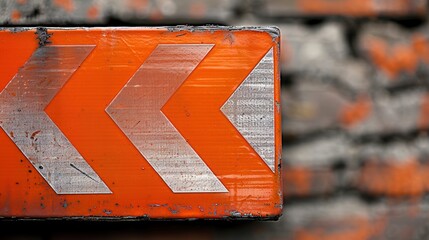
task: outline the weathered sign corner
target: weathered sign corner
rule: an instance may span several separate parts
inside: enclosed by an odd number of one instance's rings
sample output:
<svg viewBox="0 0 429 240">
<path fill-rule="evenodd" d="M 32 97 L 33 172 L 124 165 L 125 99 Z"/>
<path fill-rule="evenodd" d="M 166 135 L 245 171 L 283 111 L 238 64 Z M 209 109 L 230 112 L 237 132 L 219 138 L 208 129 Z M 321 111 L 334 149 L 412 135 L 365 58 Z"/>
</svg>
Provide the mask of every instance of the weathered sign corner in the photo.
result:
<svg viewBox="0 0 429 240">
<path fill-rule="evenodd" d="M 279 27 L 275 26 L 267 26 L 265 27 L 259 27 L 258 30 L 262 31 L 267 33 L 272 37 L 273 41 L 277 41 L 275 40 L 280 37 L 281 33 Z"/>
</svg>

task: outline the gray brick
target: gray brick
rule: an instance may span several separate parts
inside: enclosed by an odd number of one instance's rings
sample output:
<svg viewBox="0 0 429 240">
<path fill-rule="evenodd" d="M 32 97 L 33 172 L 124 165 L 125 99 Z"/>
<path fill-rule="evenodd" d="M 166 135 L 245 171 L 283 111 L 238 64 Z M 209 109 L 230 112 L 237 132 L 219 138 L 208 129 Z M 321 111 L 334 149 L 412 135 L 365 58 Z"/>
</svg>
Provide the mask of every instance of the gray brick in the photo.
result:
<svg viewBox="0 0 429 240">
<path fill-rule="evenodd" d="M 109 0 L 109 10 L 112 15 L 120 19 L 124 20 L 160 22 L 165 21 L 199 21 L 214 20 L 218 22 L 225 22 L 233 17 L 234 11 L 238 4 L 237 0 L 222 0 L 218 1 L 202 0 L 204 1 L 190 0 L 177 1 L 169 0 L 150 0 L 146 1 L 127 0 L 123 1 Z"/>
<path fill-rule="evenodd" d="M 336 88 L 318 81 L 313 81 L 303 78 L 296 81 L 297 83 L 289 90 L 284 90 L 282 94 L 283 132 L 288 135 L 305 134 L 326 129 L 339 127 L 338 120 L 342 109 L 347 105 L 348 101 L 340 94 Z"/>
<path fill-rule="evenodd" d="M 283 155 L 285 159 L 286 166 L 302 166 L 314 168 L 323 167 L 331 167 L 335 162 L 340 160 L 345 161 L 350 161 L 356 153 L 349 138 L 341 134 L 333 134 L 329 135 L 325 135 L 297 144 L 289 146 L 288 145 L 283 148 Z"/>
<path fill-rule="evenodd" d="M 106 13 L 106 2 L 102 0 L 87 0 L 89 1 L 76 0 L 70 1 L 68 5 L 64 5 L 59 2 L 52 0 L 42 0 L 22 1 L 22 2 L 11 0 L 4 0 L 1 4 L 3 4 L 0 9 L 0 23 L 19 24 L 52 24 L 71 23 L 75 24 L 82 23 L 100 23 L 105 21 Z M 19 14 L 16 16 L 13 14 Z"/>
<path fill-rule="evenodd" d="M 423 101 L 427 93 L 421 89 L 413 89 L 411 90 L 407 90 L 394 95 L 390 95 L 386 93 L 380 92 L 374 95 L 372 99 L 372 107 L 371 114 L 364 120 L 354 125 L 347 127 L 346 130 L 350 133 L 356 136 L 381 134 L 404 133 L 419 129 L 418 124 L 421 112 Z"/>
<path fill-rule="evenodd" d="M 299 73 L 304 72 L 308 74 L 313 74 L 317 76 L 331 76 L 337 65 L 343 63 L 348 57 L 349 52 L 344 37 L 344 28 L 341 24 L 333 23 L 329 23 L 321 26 L 320 27 L 310 28 L 297 24 L 281 25 L 279 26 L 282 34 L 282 68 L 284 72 L 297 72 Z"/>
</svg>

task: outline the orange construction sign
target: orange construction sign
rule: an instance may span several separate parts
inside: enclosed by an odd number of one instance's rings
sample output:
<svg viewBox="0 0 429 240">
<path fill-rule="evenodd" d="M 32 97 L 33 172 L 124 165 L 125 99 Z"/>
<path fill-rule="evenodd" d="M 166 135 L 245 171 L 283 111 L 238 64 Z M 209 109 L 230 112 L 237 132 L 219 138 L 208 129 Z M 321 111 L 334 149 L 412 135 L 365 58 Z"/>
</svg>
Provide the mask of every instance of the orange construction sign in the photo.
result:
<svg viewBox="0 0 429 240">
<path fill-rule="evenodd" d="M 180 26 L 152 28 L 0 28 L 0 153 L 0 218 L 57 218 L 70 217 L 166 219 L 225 218 L 279 218 L 282 208 L 282 195 L 280 173 L 281 145 L 279 54 L 279 31 L 274 27 L 193 27 Z"/>
</svg>

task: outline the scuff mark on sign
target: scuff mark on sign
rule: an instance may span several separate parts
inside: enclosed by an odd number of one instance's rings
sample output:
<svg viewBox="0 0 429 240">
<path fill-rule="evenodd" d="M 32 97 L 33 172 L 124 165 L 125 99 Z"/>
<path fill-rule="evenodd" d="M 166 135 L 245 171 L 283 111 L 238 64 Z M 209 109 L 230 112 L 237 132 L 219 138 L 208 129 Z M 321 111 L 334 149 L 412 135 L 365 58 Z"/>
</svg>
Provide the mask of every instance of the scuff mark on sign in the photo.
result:
<svg viewBox="0 0 429 240">
<path fill-rule="evenodd" d="M 173 214 L 178 214 L 179 212 L 179 210 L 178 209 L 174 209 L 170 207 L 167 209 Z"/>
<path fill-rule="evenodd" d="M 168 204 L 149 204 L 150 207 L 164 207 L 168 206 Z"/>
<path fill-rule="evenodd" d="M 39 47 L 42 47 L 46 45 L 47 44 L 51 43 L 51 41 L 47 40 L 52 36 L 52 32 L 51 34 L 49 33 L 48 32 L 47 28 L 43 27 L 38 27 L 35 33 L 37 35 L 36 39 L 38 40 Z"/>
<path fill-rule="evenodd" d="M 68 203 L 65 199 L 61 204 L 63 208 L 67 208 L 69 204 Z"/>
<path fill-rule="evenodd" d="M 235 210 L 231 211 L 230 210 L 230 215 L 233 217 L 240 217 L 243 215 L 241 213 Z"/>
<path fill-rule="evenodd" d="M 71 168 L 72 167 L 87 177 L 96 182 L 98 182 L 97 180 L 92 177 L 88 174 L 76 167 L 74 164 L 70 163 Z"/>
<path fill-rule="evenodd" d="M 224 40 L 229 41 L 230 45 L 231 45 L 235 42 L 235 38 L 233 33 L 231 32 L 229 32 L 225 34 L 225 36 Z"/>
</svg>

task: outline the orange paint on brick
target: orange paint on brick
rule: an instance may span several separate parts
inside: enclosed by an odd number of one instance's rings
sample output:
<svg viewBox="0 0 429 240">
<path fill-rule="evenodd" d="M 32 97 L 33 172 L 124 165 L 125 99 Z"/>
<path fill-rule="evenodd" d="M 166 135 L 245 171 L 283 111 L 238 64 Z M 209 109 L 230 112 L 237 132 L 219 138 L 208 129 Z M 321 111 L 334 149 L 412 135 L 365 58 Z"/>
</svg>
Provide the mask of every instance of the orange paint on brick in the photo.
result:
<svg viewBox="0 0 429 240">
<path fill-rule="evenodd" d="M 422 100 L 420 114 L 418 120 L 418 125 L 419 129 L 425 129 L 429 128 L 429 95 L 426 95 Z"/>
<path fill-rule="evenodd" d="M 18 22 L 21 18 L 21 13 L 17 10 L 13 10 L 11 14 L 11 21 L 14 22 Z"/>
<path fill-rule="evenodd" d="M 87 11 L 87 17 L 92 20 L 98 19 L 97 18 L 99 15 L 99 10 L 97 6 L 94 5 L 90 7 Z"/>
<path fill-rule="evenodd" d="M 424 1 L 422 1 L 418 4 L 411 0 L 390 0 L 386 1 L 370 0 L 297 0 L 299 9 L 305 13 L 318 14 L 324 15 L 333 14 L 352 16 L 374 16 L 379 14 L 396 15 L 425 14 L 426 10 L 426 5 Z"/>
<path fill-rule="evenodd" d="M 362 170 L 357 182 L 358 188 L 370 194 L 394 196 L 398 197 L 406 195 L 410 196 L 421 195 L 428 189 L 427 187 L 429 182 L 428 173 L 427 174 L 428 167 L 424 167 L 414 158 L 402 163 L 396 163 L 392 161 L 388 162 L 380 162 L 370 161 L 366 163 Z"/>
<path fill-rule="evenodd" d="M 311 186 L 312 175 L 310 170 L 306 168 L 300 168 L 296 167 L 292 168 L 289 167 L 283 171 L 283 175 L 284 189 L 285 195 L 296 195 L 301 196 L 310 194 Z"/>
<path fill-rule="evenodd" d="M 287 167 L 283 173 L 283 183 L 284 193 L 286 197 L 293 196 L 299 196 L 322 195 L 327 194 L 334 191 L 335 187 L 335 182 L 333 172 L 329 169 L 316 169 L 301 167 Z"/>
<path fill-rule="evenodd" d="M 367 45 L 368 51 L 373 62 L 391 79 L 395 77 L 396 77 L 397 73 L 398 73 L 399 69 L 396 69 L 396 67 L 393 61 L 391 56 L 387 53 L 387 44 L 383 41 L 379 39 L 369 39 L 371 40 L 367 40 Z"/>
<path fill-rule="evenodd" d="M 158 9 L 157 9 L 155 10 L 154 10 L 150 12 L 150 16 L 149 17 L 151 21 L 159 21 L 163 19 L 164 17 L 163 13 Z"/>
<path fill-rule="evenodd" d="M 419 63 L 429 64 L 429 43 L 422 35 L 414 35 L 411 44 L 403 44 L 389 45 L 381 39 L 377 38 L 370 38 L 366 40 L 365 47 L 367 50 L 371 59 L 377 67 L 381 69 L 390 79 L 394 79 L 402 72 L 410 74 L 414 74 L 417 69 Z"/>
<path fill-rule="evenodd" d="M 364 120 L 369 116 L 372 111 L 372 105 L 370 100 L 366 97 L 360 97 L 356 102 L 348 105 L 343 109 L 340 115 L 340 121 L 346 126 L 352 126 Z"/>
<path fill-rule="evenodd" d="M 58 6 L 62 8 L 68 12 L 69 12 L 69 13 L 74 11 L 75 7 L 74 5 L 74 1 L 72 0 L 54 0 L 54 3 Z"/>
<path fill-rule="evenodd" d="M 399 16 L 400 15 L 424 15 L 426 12 L 426 1 L 406 0 L 389 0 L 382 2 L 380 2 L 377 7 L 377 0 L 374 1 L 376 7 L 381 10 L 378 10 L 382 13 Z"/>
<path fill-rule="evenodd" d="M 374 8 L 372 0 L 338 0 L 334 1 L 330 0 L 298 0 L 298 6 L 302 11 L 306 13 L 319 14 L 335 14 L 356 15 L 375 15 L 376 12 Z"/>
<path fill-rule="evenodd" d="M 408 45 L 402 44 L 398 44 L 393 50 L 393 58 L 397 60 L 395 64 L 395 69 L 397 69 L 397 73 L 401 71 L 401 70 L 406 72 L 410 74 L 414 73 L 417 68 L 418 60 L 418 54 L 413 48 Z"/>
<path fill-rule="evenodd" d="M 129 9 L 135 11 L 143 11 L 148 8 L 149 4 L 149 1 L 147 0 L 128 0 L 127 3 Z"/>
<path fill-rule="evenodd" d="M 189 9 L 189 15 L 195 18 L 203 18 L 207 11 L 207 8 L 204 2 L 194 2 L 196 3 L 192 3 Z"/>
<path fill-rule="evenodd" d="M 429 64 L 429 42 L 426 37 L 420 34 L 416 34 L 412 36 L 412 45 L 415 51 L 419 56 L 422 61 L 427 64 Z"/>
</svg>

